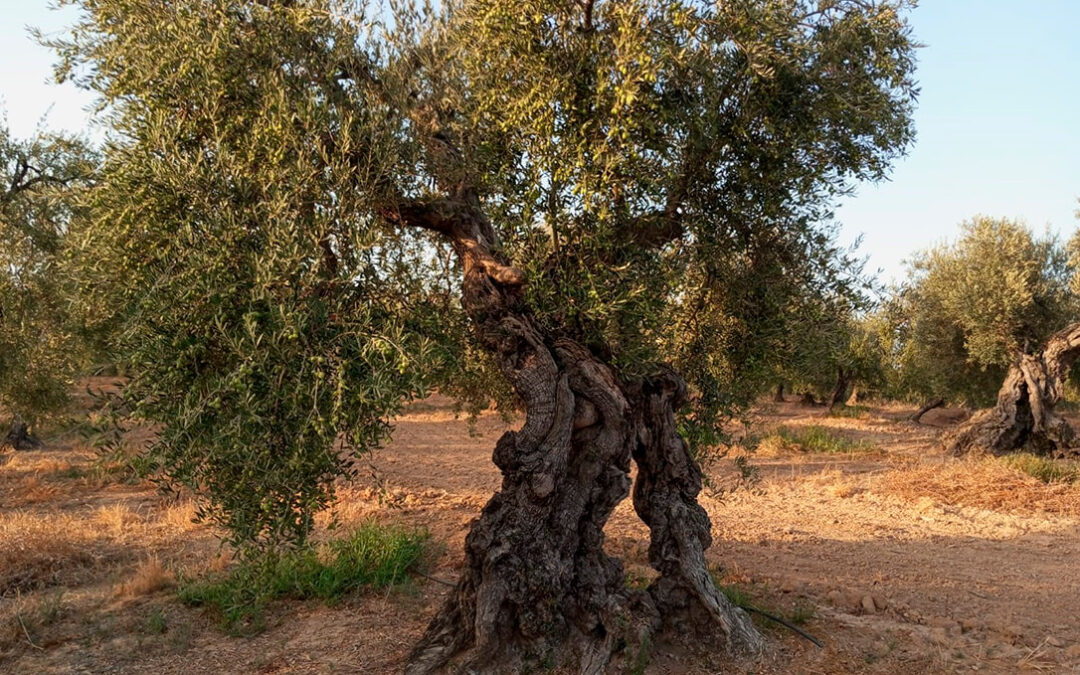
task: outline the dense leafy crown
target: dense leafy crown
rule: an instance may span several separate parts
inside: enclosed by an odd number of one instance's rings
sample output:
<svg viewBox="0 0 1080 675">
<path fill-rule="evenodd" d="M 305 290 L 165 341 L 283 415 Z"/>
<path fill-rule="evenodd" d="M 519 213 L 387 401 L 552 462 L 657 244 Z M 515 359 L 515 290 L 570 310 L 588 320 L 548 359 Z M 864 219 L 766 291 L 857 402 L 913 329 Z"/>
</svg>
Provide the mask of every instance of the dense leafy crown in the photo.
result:
<svg viewBox="0 0 1080 675">
<path fill-rule="evenodd" d="M 310 526 L 310 513 L 330 499 L 329 481 L 346 467 L 342 449 L 365 450 L 379 443 L 401 401 L 435 386 L 452 386 L 475 399 L 495 392 L 482 357 L 474 353 L 455 294 L 456 263 L 436 236 L 395 228 L 382 216 L 404 200 L 476 194 L 498 232 L 501 254 L 527 274 L 526 298 L 537 320 L 555 334 L 571 334 L 632 377 L 659 361 L 675 361 L 695 387 L 699 425 L 746 396 L 785 331 L 786 310 L 800 293 L 836 293 L 848 285 L 825 221 L 830 200 L 858 179 L 877 179 L 911 139 L 913 46 L 898 2 L 768 0 L 712 3 L 664 1 L 599 2 L 483 1 L 383 8 L 326 1 L 289 2 L 82 0 L 84 18 L 58 47 L 62 73 L 99 92 L 110 131 L 101 185 L 92 198 L 98 223 L 82 239 L 91 302 L 119 326 L 115 346 L 138 375 L 128 393 L 141 416 L 164 423 L 158 453 L 175 478 L 209 489 L 210 511 L 242 539 L 301 537 Z"/>
</svg>

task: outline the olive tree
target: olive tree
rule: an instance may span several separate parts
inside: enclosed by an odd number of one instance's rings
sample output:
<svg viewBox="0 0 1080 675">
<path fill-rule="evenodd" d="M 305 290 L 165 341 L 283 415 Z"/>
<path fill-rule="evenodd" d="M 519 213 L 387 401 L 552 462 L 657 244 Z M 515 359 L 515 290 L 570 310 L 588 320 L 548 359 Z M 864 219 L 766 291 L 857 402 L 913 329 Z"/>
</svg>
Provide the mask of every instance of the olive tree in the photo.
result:
<svg viewBox="0 0 1080 675">
<path fill-rule="evenodd" d="M 948 450 L 957 454 L 974 450 L 1001 453 L 1025 449 L 1041 454 L 1075 454 L 1075 431 L 1054 409 L 1063 396 L 1065 382 L 1080 352 L 1080 328 L 1076 290 L 1077 237 L 1063 247 L 1055 237 L 1036 238 L 1019 223 L 978 218 L 967 224 L 954 258 L 937 259 L 944 286 L 965 285 L 943 293 L 965 337 L 969 359 L 983 366 L 997 366 L 999 387 L 995 406 L 979 412 L 945 439 Z"/>
<path fill-rule="evenodd" d="M 98 92 L 111 130 L 100 184 L 90 199 L 96 222 L 82 240 L 88 303 L 112 312 L 116 345 L 135 375 L 126 394 L 136 414 L 163 425 L 154 451 L 171 477 L 206 491 L 205 514 L 227 525 L 239 540 L 300 539 L 311 529 L 311 513 L 332 498 L 333 478 L 351 472 L 350 456 L 383 442 L 402 401 L 445 383 L 474 399 L 499 372 L 524 411 L 524 425 L 499 438 L 492 457 L 504 480 L 467 535 L 463 575 L 412 654 L 410 672 L 429 672 L 454 658 L 485 672 L 513 670 L 525 657 L 577 659 L 583 672 L 601 672 L 617 645 L 664 626 L 723 631 L 731 647 L 758 650 L 763 642 L 751 622 L 714 587 L 705 566 L 711 522 L 697 500 L 702 476 L 679 430 L 712 423 L 726 400 L 721 387 L 731 351 L 758 357 L 753 327 L 782 321 L 768 284 L 830 248 L 821 223 L 833 198 L 857 180 L 881 178 L 911 139 L 913 47 L 900 2 L 761 0 L 755 2 L 479 0 L 385 9 L 319 0 L 289 2 L 81 0 L 84 19 L 59 43 L 60 73 Z M 632 505 L 651 531 L 649 559 L 659 575 L 645 592 L 627 589 L 620 562 L 603 551 L 603 528 L 615 506 L 630 494 L 630 462 L 638 465 Z"/>
<path fill-rule="evenodd" d="M 893 367 L 890 391 L 899 398 L 927 401 L 915 419 L 931 407 L 950 401 L 987 406 L 998 393 L 997 413 L 978 415 L 946 440 L 955 453 L 977 448 L 1001 452 L 1025 446 L 1044 452 L 1067 443 L 1064 423 L 1053 413 L 1073 358 L 1069 347 L 1051 347 L 1067 337 L 1054 335 L 1077 315 L 1077 296 L 1069 289 L 1073 266 L 1067 249 L 1054 235 L 1037 236 L 1019 221 L 978 216 L 962 224 L 959 239 L 918 253 L 910 263 L 909 279 L 891 298 L 885 309 Z"/>
<path fill-rule="evenodd" d="M 31 429 L 43 416 L 56 411 L 64 404 L 78 360 L 77 327 L 70 312 L 70 280 L 65 271 L 65 239 L 77 207 L 77 193 L 85 187 L 93 168 L 94 155 L 80 139 L 41 131 L 28 140 L 14 139 L 5 125 L 0 127 L 0 401 L 15 417 L 5 442 L 18 450 L 38 444 Z"/>
</svg>

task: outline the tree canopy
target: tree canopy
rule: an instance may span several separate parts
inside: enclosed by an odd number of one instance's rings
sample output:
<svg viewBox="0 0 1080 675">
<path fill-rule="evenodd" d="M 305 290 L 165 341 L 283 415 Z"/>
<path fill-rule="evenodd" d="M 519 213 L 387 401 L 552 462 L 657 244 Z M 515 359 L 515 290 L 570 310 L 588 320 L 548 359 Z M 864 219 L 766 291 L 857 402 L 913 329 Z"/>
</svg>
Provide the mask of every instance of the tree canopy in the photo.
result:
<svg viewBox="0 0 1080 675">
<path fill-rule="evenodd" d="M 343 450 L 366 451 L 382 441 L 401 402 L 440 385 L 475 399 L 492 394 L 491 361 L 471 338 L 455 290 L 461 264 L 422 215 L 480 208 L 493 229 L 495 251 L 523 280 L 528 309 L 551 334 L 572 336 L 628 376 L 671 360 L 692 384 L 693 421 L 707 426 L 740 397 L 740 376 L 767 371 L 767 356 L 786 327 L 785 307 L 797 293 L 844 283 L 825 220 L 831 200 L 858 180 L 879 178 L 912 138 L 913 44 L 898 3 L 765 1 L 752 3 L 640 2 L 451 2 L 434 9 L 405 4 L 390 13 L 362 3 L 213 1 L 179 4 L 83 0 L 83 20 L 56 46 L 62 58 L 59 74 L 97 92 L 109 133 L 100 183 L 89 196 L 95 222 L 80 239 L 86 301 L 116 325 L 114 347 L 135 375 L 127 394 L 139 416 L 164 425 L 155 451 L 175 479 L 204 488 L 211 498 L 208 515 L 228 525 L 240 540 L 304 536 L 313 510 L 330 500 L 332 479 L 350 467 Z"/>
</svg>

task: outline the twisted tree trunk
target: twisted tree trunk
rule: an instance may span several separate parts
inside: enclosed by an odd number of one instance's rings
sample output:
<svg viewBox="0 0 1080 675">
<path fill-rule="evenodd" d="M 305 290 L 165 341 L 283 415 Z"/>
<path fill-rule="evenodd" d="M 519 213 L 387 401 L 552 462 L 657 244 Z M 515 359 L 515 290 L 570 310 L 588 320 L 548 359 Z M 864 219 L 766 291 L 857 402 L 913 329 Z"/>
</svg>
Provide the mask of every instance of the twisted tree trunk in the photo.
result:
<svg viewBox="0 0 1080 675">
<path fill-rule="evenodd" d="M 785 401 L 784 392 L 784 383 L 780 381 L 777 385 L 774 396 L 774 402 L 781 403 Z"/>
<path fill-rule="evenodd" d="M 710 517 L 696 500 L 703 484 L 701 472 L 678 430 L 675 413 L 686 400 L 686 383 L 671 367 L 663 366 L 656 375 L 633 386 L 630 393 L 634 411 L 635 442 L 633 456 L 638 468 L 633 497 L 634 509 L 650 529 L 649 562 L 661 575 L 647 590 L 651 602 L 665 625 L 685 635 L 696 634 L 717 624 L 726 636 L 729 648 L 759 650 L 763 641 L 743 611 L 734 607 L 716 587 L 707 569 L 704 552 L 712 543 Z"/>
<path fill-rule="evenodd" d="M 837 379 L 827 402 L 827 407 L 830 412 L 834 409 L 837 404 L 845 399 L 850 380 L 850 372 L 841 367 L 837 369 Z"/>
<path fill-rule="evenodd" d="M 519 431 L 505 433 L 496 444 L 493 460 L 503 474 L 501 489 L 492 497 L 466 537 L 465 568 L 455 588 L 411 655 L 408 674 L 436 672 L 455 658 L 469 672 L 517 672 L 528 661 L 576 662 L 581 673 L 603 673 L 615 648 L 665 624 L 690 624 L 703 615 L 725 633 L 731 646 L 759 651 L 762 640 L 744 612 L 733 605 L 711 585 L 703 554 L 710 542 L 708 517 L 696 502 L 701 475 L 676 430 L 674 413 L 685 387 L 673 372 L 666 372 L 654 383 L 623 384 L 608 365 L 576 341 L 542 332 L 521 302 L 522 274 L 493 255 L 494 233 L 475 201 L 467 198 L 459 203 L 411 204 L 383 214 L 387 218 L 435 230 L 448 236 L 464 266 L 463 301 L 481 344 L 492 352 L 525 407 L 525 423 Z M 661 575 L 646 593 L 627 589 L 621 563 L 603 552 L 603 528 L 616 505 L 630 493 L 630 457 L 637 459 L 639 471 L 634 504 L 652 531 L 651 562 Z"/>
<path fill-rule="evenodd" d="M 29 427 L 26 423 L 20 416 L 16 415 L 13 420 L 11 427 L 4 441 L 4 445 L 10 445 L 14 450 L 18 451 L 36 448 L 41 446 L 41 442 L 34 436 L 30 432 Z"/>
<path fill-rule="evenodd" d="M 1060 456 L 1077 454 L 1075 433 L 1071 426 L 1053 410 L 1061 398 L 1068 369 L 1080 354 L 1080 321 L 1051 336 L 1041 354 L 1023 354 L 1009 370 L 999 391 L 996 407 L 979 412 L 945 439 L 947 448 L 953 455 L 982 450 L 998 455 L 1023 449 L 1042 455 Z"/>
</svg>

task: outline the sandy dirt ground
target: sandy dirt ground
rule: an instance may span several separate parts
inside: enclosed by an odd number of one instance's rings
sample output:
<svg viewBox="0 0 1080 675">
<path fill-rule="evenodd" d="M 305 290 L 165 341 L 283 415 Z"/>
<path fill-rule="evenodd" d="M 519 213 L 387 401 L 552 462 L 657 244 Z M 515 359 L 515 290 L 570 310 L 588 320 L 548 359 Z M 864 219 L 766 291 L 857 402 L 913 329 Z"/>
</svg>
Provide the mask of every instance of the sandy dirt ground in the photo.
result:
<svg viewBox="0 0 1080 675">
<path fill-rule="evenodd" d="M 995 461 L 943 458 L 935 439 L 959 417 L 952 411 L 933 411 L 920 427 L 904 421 L 911 408 L 874 406 L 840 418 L 791 402 L 763 405 L 753 416 L 748 430 L 760 436 L 781 424 L 790 429 L 815 425 L 856 443 L 850 452 L 826 454 L 782 450 L 753 457 L 760 479 L 751 489 L 703 492 L 702 501 L 712 519 L 715 543 L 708 555 L 722 578 L 764 609 L 805 619 L 804 629 L 826 643 L 822 650 L 786 630 L 763 625 L 770 647 L 761 659 L 734 662 L 706 644 L 690 651 L 672 642 L 655 644 L 645 673 L 823 673 L 1080 672 L 1080 486 L 1046 485 Z M 371 458 L 372 478 L 342 488 L 335 516 L 345 525 L 371 518 L 427 528 L 439 549 L 428 576 L 403 589 L 357 595 L 329 607 L 316 601 L 275 604 L 267 630 L 253 637 L 229 637 L 207 615 L 177 602 L 172 579 L 220 570 L 229 563 L 210 529 L 190 523 L 193 505 L 157 494 L 152 487 L 93 475 L 94 453 L 72 438 L 54 439 L 43 449 L 0 458 L 0 673 L 395 673 L 449 589 L 435 580 L 455 579 L 467 528 L 500 481 L 489 455 L 499 434 L 514 425 L 488 412 L 472 428 L 437 397 L 415 404 L 398 422 L 392 444 Z M 647 531 L 624 501 L 607 526 L 609 550 L 624 559 L 629 578 L 647 578 Z M 708 472 L 715 486 L 724 486 L 734 473 L 730 458 L 713 463 Z M 162 568 L 159 581 L 136 588 L 132 582 Z"/>
</svg>

